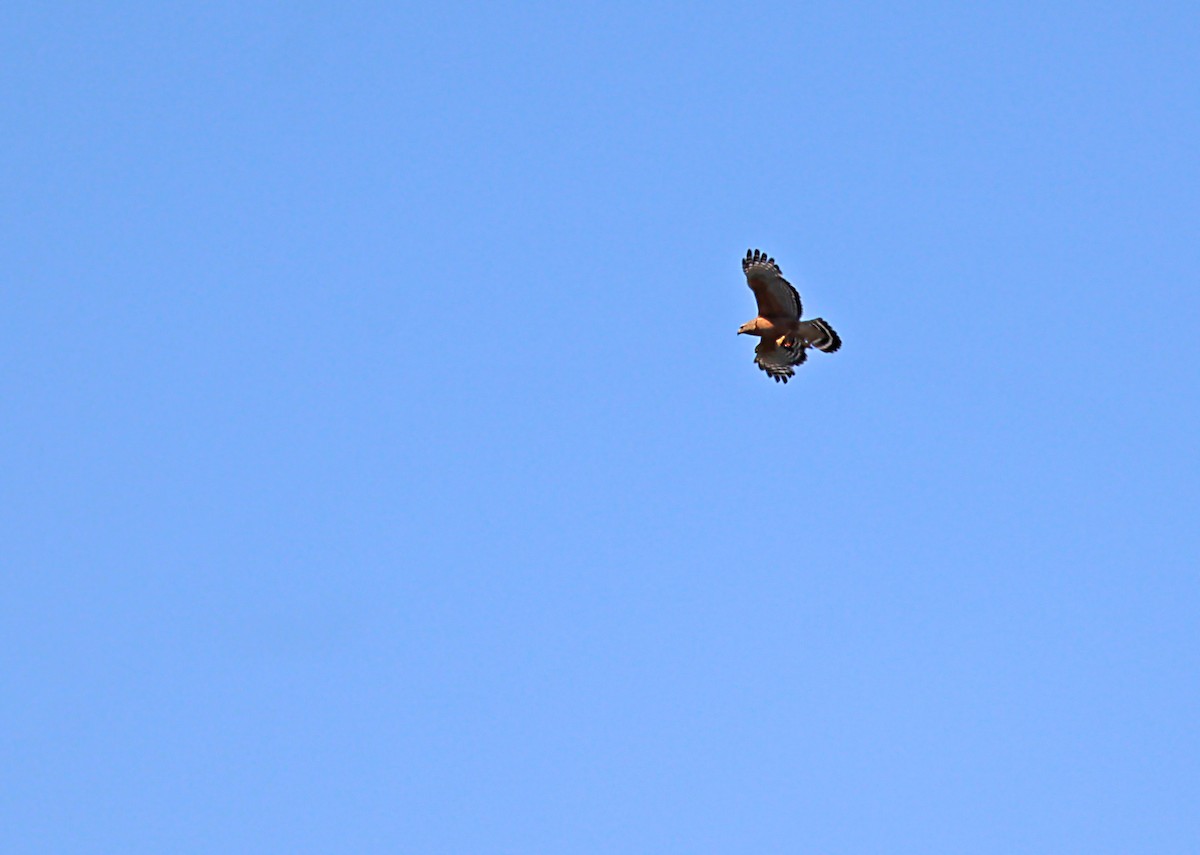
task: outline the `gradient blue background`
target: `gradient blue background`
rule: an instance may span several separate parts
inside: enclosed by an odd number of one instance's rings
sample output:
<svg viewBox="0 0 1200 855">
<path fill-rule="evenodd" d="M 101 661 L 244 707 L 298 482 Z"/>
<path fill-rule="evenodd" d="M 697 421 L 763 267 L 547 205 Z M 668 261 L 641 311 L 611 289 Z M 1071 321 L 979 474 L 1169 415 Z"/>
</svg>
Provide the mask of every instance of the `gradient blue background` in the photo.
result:
<svg viewBox="0 0 1200 855">
<path fill-rule="evenodd" d="M 1200 320 L 1200 13 L 1194 3 L 1110 4 L 255 3 L 7 3 L 0 15 L 3 314 L 0 848 L 9 853 L 313 852 L 514 853 L 690 852 L 1189 853 L 1200 851 L 1200 582 L 1197 325 Z M 768 382 L 735 329 L 755 313 L 737 262 L 749 245 L 766 249 L 846 342 L 837 356 L 814 354 L 788 387 Z"/>
</svg>

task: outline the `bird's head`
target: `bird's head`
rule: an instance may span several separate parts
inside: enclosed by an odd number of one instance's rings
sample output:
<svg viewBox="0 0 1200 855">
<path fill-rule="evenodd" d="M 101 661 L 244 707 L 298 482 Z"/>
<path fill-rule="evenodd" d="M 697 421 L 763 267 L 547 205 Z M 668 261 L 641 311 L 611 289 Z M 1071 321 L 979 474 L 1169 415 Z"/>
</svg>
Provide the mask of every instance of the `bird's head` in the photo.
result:
<svg viewBox="0 0 1200 855">
<path fill-rule="evenodd" d="M 738 335 L 745 334 L 754 334 L 757 329 L 758 320 L 756 319 L 742 325 L 737 332 Z"/>
</svg>

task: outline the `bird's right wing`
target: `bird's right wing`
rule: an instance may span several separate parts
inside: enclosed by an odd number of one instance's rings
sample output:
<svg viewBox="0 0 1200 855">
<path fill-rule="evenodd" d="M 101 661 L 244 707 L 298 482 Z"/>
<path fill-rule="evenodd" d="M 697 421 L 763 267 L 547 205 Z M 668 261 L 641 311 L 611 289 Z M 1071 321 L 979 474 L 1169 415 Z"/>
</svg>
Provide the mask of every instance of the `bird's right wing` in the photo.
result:
<svg viewBox="0 0 1200 855">
<path fill-rule="evenodd" d="M 806 349 L 804 343 L 799 341 L 791 342 L 785 337 L 778 340 L 763 338 L 755 350 L 755 363 L 777 382 L 787 383 L 788 379 L 794 375 L 794 367 L 803 363 L 806 359 Z"/>
</svg>

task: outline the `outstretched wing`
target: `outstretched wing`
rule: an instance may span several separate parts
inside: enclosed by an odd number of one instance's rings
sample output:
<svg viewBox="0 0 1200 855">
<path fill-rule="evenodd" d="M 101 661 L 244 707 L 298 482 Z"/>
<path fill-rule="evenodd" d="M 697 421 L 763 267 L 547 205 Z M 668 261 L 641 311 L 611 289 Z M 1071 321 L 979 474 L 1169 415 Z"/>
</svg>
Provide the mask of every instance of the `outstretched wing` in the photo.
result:
<svg viewBox="0 0 1200 855">
<path fill-rule="evenodd" d="M 803 342 L 783 337 L 778 340 L 763 338 L 755 350 L 755 361 L 758 366 L 777 382 L 787 383 L 788 379 L 794 375 L 794 367 L 803 363 L 806 359 L 806 349 Z"/>
<path fill-rule="evenodd" d="M 741 261 L 749 286 L 756 296 L 759 316 L 774 320 L 778 319 L 792 321 L 799 319 L 802 312 L 801 298 L 795 288 L 783 277 L 780 269 L 773 259 L 757 250 L 748 250 L 746 258 Z"/>
</svg>

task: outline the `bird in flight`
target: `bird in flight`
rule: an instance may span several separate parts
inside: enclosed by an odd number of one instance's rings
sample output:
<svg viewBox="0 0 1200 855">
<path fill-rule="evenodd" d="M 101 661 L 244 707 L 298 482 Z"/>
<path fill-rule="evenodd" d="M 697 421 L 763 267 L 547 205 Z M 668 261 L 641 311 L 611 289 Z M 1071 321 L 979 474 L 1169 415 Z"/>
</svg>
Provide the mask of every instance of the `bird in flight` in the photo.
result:
<svg viewBox="0 0 1200 855">
<path fill-rule="evenodd" d="M 756 296 L 758 316 L 740 327 L 737 333 L 758 336 L 761 340 L 755 349 L 755 363 L 776 381 L 786 383 L 794 374 L 794 367 L 806 361 L 806 349 L 812 347 L 827 353 L 836 352 L 841 346 L 840 338 L 830 325 L 821 318 L 801 321 L 802 305 L 798 292 L 783 276 L 775 260 L 757 250 L 748 250 L 742 264 L 750 288 Z"/>
</svg>

